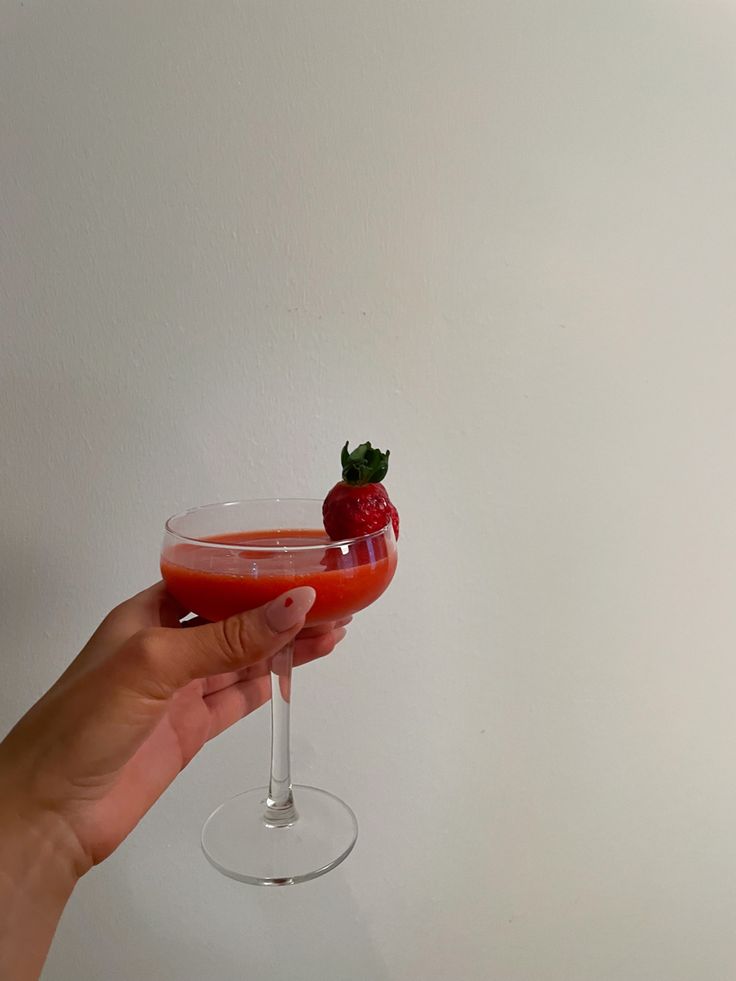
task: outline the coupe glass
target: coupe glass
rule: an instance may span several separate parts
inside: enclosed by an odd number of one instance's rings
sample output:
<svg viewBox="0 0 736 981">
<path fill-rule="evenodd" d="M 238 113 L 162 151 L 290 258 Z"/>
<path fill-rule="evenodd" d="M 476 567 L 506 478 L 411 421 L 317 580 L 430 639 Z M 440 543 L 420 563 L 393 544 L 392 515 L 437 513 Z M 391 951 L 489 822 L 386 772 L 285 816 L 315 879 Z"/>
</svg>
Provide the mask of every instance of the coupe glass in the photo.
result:
<svg viewBox="0 0 736 981">
<path fill-rule="evenodd" d="M 170 593 L 188 610 L 212 622 L 258 606 L 297 586 L 312 586 L 318 595 L 306 619 L 307 627 L 343 619 L 370 605 L 384 592 L 393 577 L 397 561 L 397 546 L 391 522 L 376 533 L 333 543 L 323 531 L 320 500 L 272 499 L 213 504 L 184 512 L 167 520 L 161 554 L 161 570 Z M 282 885 L 305 881 L 328 872 L 348 856 L 357 838 L 357 820 L 352 810 L 338 798 L 315 787 L 292 786 L 290 773 L 289 720 L 293 644 L 289 644 L 271 660 L 271 763 L 269 787 L 251 789 L 223 803 L 209 817 L 202 830 L 202 847 L 209 861 L 222 873 L 245 882 L 263 885 Z"/>
</svg>

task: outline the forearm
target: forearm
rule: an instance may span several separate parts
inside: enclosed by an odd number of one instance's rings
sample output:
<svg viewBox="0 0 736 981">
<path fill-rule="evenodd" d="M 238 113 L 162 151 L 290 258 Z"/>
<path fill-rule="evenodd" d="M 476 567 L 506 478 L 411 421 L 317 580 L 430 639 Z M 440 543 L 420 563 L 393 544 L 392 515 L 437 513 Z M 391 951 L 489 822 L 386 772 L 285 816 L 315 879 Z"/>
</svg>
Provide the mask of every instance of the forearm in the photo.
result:
<svg viewBox="0 0 736 981">
<path fill-rule="evenodd" d="M 78 878 L 78 872 L 72 859 L 68 832 L 58 816 L 47 812 L 29 815 L 9 799 L 0 802 L 0 977 L 9 981 L 34 981 L 39 977 L 58 922 Z"/>
</svg>

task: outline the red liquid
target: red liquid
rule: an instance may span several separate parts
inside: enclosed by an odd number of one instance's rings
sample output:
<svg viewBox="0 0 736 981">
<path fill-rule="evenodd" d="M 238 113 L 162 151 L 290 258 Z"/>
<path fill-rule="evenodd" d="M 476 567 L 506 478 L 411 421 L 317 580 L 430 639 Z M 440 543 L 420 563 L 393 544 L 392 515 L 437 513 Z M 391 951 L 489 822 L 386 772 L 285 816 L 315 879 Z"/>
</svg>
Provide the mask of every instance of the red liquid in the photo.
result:
<svg viewBox="0 0 736 981">
<path fill-rule="evenodd" d="M 195 543 L 174 543 L 165 547 L 161 562 L 161 571 L 169 591 L 181 605 L 208 620 L 215 621 L 259 606 L 293 587 L 307 585 L 315 587 L 317 598 L 306 622 L 311 624 L 342 619 L 370 605 L 384 592 L 394 575 L 397 561 L 395 546 L 380 535 L 342 548 L 334 546 L 323 531 L 295 529 L 283 531 L 240 532 L 218 536 Z M 283 547 L 317 545 L 325 547 L 283 552 Z M 248 545 L 262 547 L 274 546 L 274 552 L 248 551 Z M 207 542 L 232 545 L 232 548 L 207 547 Z"/>
</svg>

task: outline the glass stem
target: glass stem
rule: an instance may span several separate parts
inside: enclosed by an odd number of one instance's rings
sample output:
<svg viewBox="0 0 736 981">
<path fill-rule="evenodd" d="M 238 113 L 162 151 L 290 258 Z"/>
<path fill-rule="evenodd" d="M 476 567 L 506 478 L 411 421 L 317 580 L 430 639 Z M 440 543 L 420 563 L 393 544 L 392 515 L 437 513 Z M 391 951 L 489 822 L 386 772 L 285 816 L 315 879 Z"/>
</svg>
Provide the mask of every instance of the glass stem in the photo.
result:
<svg viewBox="0 0 736 981">
<path fill-rule="evenodd" d="M 290 769 L 290 706 L 293 651 L 293 642 L 272 658 L 270 670 L 271 678 L 271 766 L 268 796 L 266 801 L 265 822 L 272 827 L 285 827 L 295 823 L 297 815 L 293 797 Z"/>
</svg>

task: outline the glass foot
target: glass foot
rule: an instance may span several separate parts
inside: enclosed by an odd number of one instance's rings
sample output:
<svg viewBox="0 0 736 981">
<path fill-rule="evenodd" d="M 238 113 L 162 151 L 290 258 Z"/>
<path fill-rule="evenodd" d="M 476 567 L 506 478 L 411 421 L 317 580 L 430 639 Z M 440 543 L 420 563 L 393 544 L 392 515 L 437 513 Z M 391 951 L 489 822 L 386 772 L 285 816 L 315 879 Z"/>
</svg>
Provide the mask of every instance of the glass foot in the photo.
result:
<svg viewBox="0 0 736 981">
<path fill-rule="evenodd" d="M 285 827 L 268 826 L 265 817 L 268 787 L 252 789 L 225 802 L 210 815 L 202 830 L 202 845 L 205 855 L 214 867 L 231 878 L 257 885 L 286 885 L 306 881 L 324 874 L 342 862 L 352 850 L 356 841 L 358 829 L 356 817 L 352 810 L 338 798 L 320 789 L 306 786 L 294 786 L 294 799 L 298 817 L 293 823 Z"/>
</svg>

